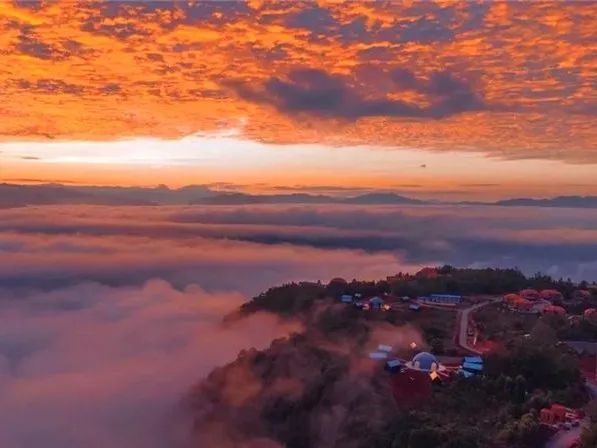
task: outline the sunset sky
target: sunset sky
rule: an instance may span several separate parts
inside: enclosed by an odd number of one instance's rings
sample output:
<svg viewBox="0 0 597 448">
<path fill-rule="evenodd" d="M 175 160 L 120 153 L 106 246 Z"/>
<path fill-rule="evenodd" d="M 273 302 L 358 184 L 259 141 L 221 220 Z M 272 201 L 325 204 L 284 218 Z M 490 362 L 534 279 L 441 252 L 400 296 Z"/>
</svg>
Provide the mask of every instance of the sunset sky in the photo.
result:
<svg viewBox="0 0 597 448">
<path fill-rule="evenodd" d="M 265 313 L 232 325 L 224 317 L 268 288 L 293 282 L 345 279 L 375 280 L 444 264 L 465 268 L 517 268 L 527 276 L 540 272 L 556 278 L 597 282 L 597 1 L 457 1 L 216 1 L 0 0 L 0 448 L 186 448 L 199 446 L 191 437 L 196 420 L 180 409 L 194 386 L 215 368 L 235 359 L 240 350 L 268 346 L 272 339 L 300 330 L 302 323 Z M 506 198 L 549 198 L 566 195 L 582 197 L 496 202 Z"/>
<path fill-rule="evenodd" d="M 597 4 L 593 2 L 304 2 L 226 2 L 2 1 L 0 11 L 0 113 L 0 180 L 13 183 L 42 182 L 124 185 L 155 185 L 218 184 L 251 192 L 371 189 L 390 190 L 421 197 L 480 198 L 597 194 L 597 132 L 595 127 L 597 72 Z"/>
</svg>

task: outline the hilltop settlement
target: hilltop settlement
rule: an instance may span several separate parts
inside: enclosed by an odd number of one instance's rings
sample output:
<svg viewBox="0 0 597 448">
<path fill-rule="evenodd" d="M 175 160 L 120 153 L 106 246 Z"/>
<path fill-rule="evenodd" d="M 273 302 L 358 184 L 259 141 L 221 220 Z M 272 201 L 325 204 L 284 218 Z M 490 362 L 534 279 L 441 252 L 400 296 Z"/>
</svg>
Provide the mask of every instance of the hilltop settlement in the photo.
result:
<svg viewBox="0 0 597 448">
<path fill-rule="evenodd" d="M 243 350 L 234 361 L 215 370 L 192 389 L 184 403 L 192 414 L 198 447 L 311 447 L 472 448 L 597 447 L 597 286 L 586 282 L 576 283 L 539 274 L 528 278 L 516 269 L 461 269 L 445 266 L 423 269 L 415 274 L 400 273 L 379 281 L 361 281 L 336 278 L 326 283 L 301 282 L 274 287 L 250 300 L 222 323 L 231 326 L 255 313 L 267 312 L 301 323 L 302 331 L 274 341 L 267 350 Z"/>
</svg>

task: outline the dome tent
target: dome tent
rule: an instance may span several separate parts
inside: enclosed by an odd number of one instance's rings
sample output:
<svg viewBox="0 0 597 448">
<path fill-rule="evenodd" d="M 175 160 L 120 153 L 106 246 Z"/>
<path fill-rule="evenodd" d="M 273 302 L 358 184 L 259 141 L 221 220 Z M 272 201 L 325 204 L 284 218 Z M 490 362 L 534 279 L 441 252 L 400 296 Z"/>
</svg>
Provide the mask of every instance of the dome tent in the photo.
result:
<svg viewBox="0 0 597 448">
<path fill-rule="evenodd" d="M 439 365 L 437 358 L 432 354 L 428 352 L 421 352 L 414 356 L 411 362 L 412 367 L 419 370 L 430 371 L 436 370 Z"/>
</svg>

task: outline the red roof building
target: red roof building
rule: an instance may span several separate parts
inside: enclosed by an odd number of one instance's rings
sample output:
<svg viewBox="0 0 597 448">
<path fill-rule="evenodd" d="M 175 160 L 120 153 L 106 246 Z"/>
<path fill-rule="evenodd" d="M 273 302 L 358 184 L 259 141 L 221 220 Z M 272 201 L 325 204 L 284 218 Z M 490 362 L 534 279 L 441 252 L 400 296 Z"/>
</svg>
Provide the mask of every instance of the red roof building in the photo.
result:
<svg viewBox="0 0 597 448">
<path fill-rule="evenodd" d="M 524 289 L 519 292 L 519 295 L 525 299 L 530 300 L 537 300 L 540 298 L 540 294 L 537 290 L 528 288 L 529 289 Z"/>
<path fill-rule="evenodd" d="M 547 424 L 551 425 L 560 423 L 565 422 L 566 418 L 567 409 L 563 406 L 558 404 L 553 404 L 550 408 L 541 409 L 540 414 L 540 419 L 541 423 Z"/>
<path fill-rule="evenodd" d="M 541 299 L 552 301 L 555 300 L 561 300 L 563 297 L 560 291 L 553 289 L 543 289 L 539 294 Z"/>
<path fill-rule="evenodd" d="M 544 308 L 543 311 L 544 314 L 550 314 L 565 315 L 567 311 L 563 308 L 559 306 L 549 305 Z"/>
<path fill-rule="evenodd" d="M 532 307 L 533 307 L 533 303 L 530 301 L 521 297 L 519 297 L 516 301 L 512 303 L 512 305 L 516 310 L 521 311 L 531 311 Z"/>
<path fill-rule="evenodd" d="M 523 298 L 518 295 L 519 294 L 509 293 L 511 294 L 506 294 L 504 297 L 505 302 L 509 304 L 513 304 Z"/>
</svg>

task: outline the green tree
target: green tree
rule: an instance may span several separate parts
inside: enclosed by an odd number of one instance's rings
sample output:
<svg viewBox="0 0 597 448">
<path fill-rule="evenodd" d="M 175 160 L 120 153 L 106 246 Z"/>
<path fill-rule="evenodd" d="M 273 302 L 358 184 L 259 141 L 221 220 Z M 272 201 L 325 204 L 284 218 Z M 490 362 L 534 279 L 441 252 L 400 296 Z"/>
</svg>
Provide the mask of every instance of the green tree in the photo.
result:
<svg viewBox="0 0 597 448">
<path fill-rule="evenodd" d="M 424 427 L 411 431 L 409 439 L 408 448 L 427 448 L 436 446 L 440 443 L 441 439 L 439 432 L 435 429 L 428 426 L 424 426 Z"/>
</svg>

